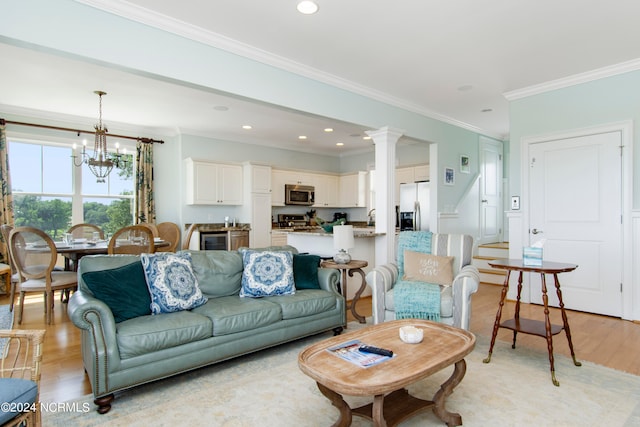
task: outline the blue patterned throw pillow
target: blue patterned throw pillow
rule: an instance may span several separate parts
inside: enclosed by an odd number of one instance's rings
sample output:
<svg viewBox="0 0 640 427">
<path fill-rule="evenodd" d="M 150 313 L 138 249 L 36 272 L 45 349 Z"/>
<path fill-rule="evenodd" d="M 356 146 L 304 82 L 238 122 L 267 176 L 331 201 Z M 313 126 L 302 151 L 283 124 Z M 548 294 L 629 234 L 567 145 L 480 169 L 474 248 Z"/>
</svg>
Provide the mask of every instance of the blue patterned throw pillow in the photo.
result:
<svg viewBox="0 0 640 427">
<path fill-rule="evenodd" d="M 151 310 L 153 314 L 167 313 L 191 309 L 199 306 L 207 302 L 207 298 L 203 296 L 192 268 L 190 253 L 156 253 L 154 254 L 141 254 L 141 261 L 144 269 L 146 281 L 151 295 Z"/>
<path fill-rule="evenodd" d="M 242 251 L 244 268 L 242 278 L 242 285 L 240 293 L 240 297 L 251 297 L 255 298 L 259 297 L 281 295 L 289 295 L 295 293 L 295 289 L 293 271 L 293 255 L 289 252 L 256 251 L 248 250 Z"/>
</svg>

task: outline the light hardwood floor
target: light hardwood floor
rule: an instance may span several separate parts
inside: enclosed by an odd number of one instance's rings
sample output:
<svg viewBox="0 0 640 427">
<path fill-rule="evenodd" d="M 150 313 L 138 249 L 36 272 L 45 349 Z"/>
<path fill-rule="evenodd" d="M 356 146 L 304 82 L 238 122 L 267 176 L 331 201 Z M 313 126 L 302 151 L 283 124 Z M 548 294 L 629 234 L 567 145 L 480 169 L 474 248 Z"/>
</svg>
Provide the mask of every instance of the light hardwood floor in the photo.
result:
<svg viewBox="0 0 640 427">
<path fill-rule="evenodd" d="M 47 326 L 44 321 L 42 297 L 32 296 L 27 299 L 22 325 L 17 325 L 17 318 L 14 327 L 20 329 L 43 329 L 47 331 L 44 347 L 41 392 L 41 401 L 46 402 L 60 402 L 83 396 L 91 392 L 89 383 L 84 373 L 80 352 L 80 332 L 69 320 L 65 311 L 66 307 L 57 297 L 52 326 Z M 577 358 L 631 373 L 640 376 L 640 324 L 604 316 L 568 311 L 568 317 Z M 502 287 L 482 284 L 478 293 L 473 296 L 473 310 L 471 330 L 475 334 L 490 337 Z M 518 333 L 518 346 L 525 346 L 538 349 L 546 354 L 546 341 L 542 338 Z M 521 316 L 540 320 L 544 318 L 542 306 L 523 304 L 521 308 Z M 570 355 L 564 332 L 554 337 L 554 354 Z M 371 316 L 371 298 L 363 298 L 357 305 L 359 314 Z M 514 314 L 514 302 L 506 302 L 503 312 L 503 321 Z M 500 329 L 497 339 L 511 343 L 512 337 L 511 331 Z M 562 323 L 558 309 L 551 309 L 551 318 L 553 323 Z M 0 304 L 8 304 L 8 298 L 0 295 Z M 499 353 L 494 353 L 494 359 L 499 357 Z M 349 314 L 349 320 L 353 320 Z"/>
</svg>

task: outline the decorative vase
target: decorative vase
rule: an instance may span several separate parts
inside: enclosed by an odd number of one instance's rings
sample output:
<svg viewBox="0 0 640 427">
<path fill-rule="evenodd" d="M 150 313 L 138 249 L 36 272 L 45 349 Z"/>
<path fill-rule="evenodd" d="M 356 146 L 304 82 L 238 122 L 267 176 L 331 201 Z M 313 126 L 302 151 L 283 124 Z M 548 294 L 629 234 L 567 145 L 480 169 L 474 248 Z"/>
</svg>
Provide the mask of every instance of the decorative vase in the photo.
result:
<svg viewBox="0 0 640 427">
<path fill-rule="evenodd" d="M 351 256 L 343 249 L 340 250 L 340 251 L 333 256 L 333 260 L 338 264 L 348 264 L 351 260 Z"/>
</svg>

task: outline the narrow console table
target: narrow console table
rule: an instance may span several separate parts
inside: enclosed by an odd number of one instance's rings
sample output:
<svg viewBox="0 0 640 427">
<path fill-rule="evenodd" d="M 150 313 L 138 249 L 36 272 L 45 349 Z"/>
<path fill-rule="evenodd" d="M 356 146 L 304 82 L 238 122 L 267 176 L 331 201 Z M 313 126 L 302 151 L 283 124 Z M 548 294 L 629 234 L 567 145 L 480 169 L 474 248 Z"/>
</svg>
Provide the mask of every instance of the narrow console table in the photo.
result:
<svg viewBox="0 0 640 427">
<path fill-rule="evenodd" d="M 549 357 L 552 381 L 555 386 L 560 386 L 555 376 L 552 335 L 559 334 L 564 328 L 575 367 L 582 364 L 576 360 L 568 320 L 565 310 L 558 278 L 558 273 L 570 272 L 576 269 L 578 265 L 553 262 L 543 262 L 541 266 L 532 266 L 524 265 L 521 259 L 508 259 L 506 260 L 495 260 L 488 263 L 491 267 L 506 270 L 507 274 L 501 293 L 501 297 L 494 325 L 488 357 L 482 361 L 489 364 L 499 327 L 513 330 L 513 339 L 512 348 L 515 348 L 517 332 L 521 332 L 546 338 Z M 542 321 L 520 318 L 520 305 L 523 275 L 524 272 L 540 273 L 541 279 L 541 288 L 544 307 L 545 320 Z M 563 321 L 563 325 L 551 325 L 549 314 L 546 280 L 545 274 L 553 275 Z M 519 272 L 517 290 L 517 298 L 514 318 L 505 321 L 500 323 L 503 308 L 509 285 L 510 274 L 514 271 Z"/>
<path fill-rule="evenodd" d="M 333 261 L 326 260 L 321 263 L 321 267 L 326 268 L 331 268 L 341 270 L 341 288 L 340 290 L 345 299 L 347 298 L 347 271 L 350 277 L 353 277 L 354 273 L 359 273 L 362 278 L 361 284 L 350 304 L 351 305 L 346 305 L 346 309 L 350 309 L 354 317 L 362 324 L 366 323 L 366 318 L 356 312 L 356 304 L 364 290 L 366 289 L 366 283 L 364 271 L 361 269 L 368 266 L 368 261 L 358 260 L 352 260 L 348 263 L 344 264 L 340 264 Z"/>
</svg>

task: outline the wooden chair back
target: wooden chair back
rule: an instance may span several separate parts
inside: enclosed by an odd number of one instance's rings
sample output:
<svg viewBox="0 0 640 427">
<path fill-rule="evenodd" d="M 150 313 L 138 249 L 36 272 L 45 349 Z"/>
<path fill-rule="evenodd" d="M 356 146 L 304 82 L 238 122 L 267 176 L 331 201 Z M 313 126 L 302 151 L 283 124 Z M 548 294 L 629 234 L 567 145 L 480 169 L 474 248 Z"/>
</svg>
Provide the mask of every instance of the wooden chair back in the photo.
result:
<svg viewBox="0 0 640 427">
<path fill-rule="evenodd" d="M 178 225 L 172 222 L 163 222 L 157 225 L 159 236 L 162 240 L 170 243 L 170 246 L 164 247 L 159 247 L 156 251 L 171 252 L 175 252 L 180 244 L 180 229 Z"/>
<path fill-rule="evenodd" d="M 98 232 L 101 240 L 104 240 L 105 237 L 104 232 L 100 227 L 94 224 L 86 223 L 81 223 L 74 225 L 67 230 L 67 233 L 71 233 L 75 239 L 82 238 L 89 240 L 93 240 L 93 233 Z"/>
<path fill-rule="evenodd" d="M 185 234 L 185 238 L 183 240 L 182 249 L 185 250 L 189 249 L 191 237 L 197 226 L 197 225 L 198 224 L 194 223 L 190 225 Z"/>
<path fill-rule="evenodd" d="M 5 425 L 18 426 L 26 422 L 27 426 L 41 426 L 39 397 L 40 387 L 42 355 L 45 330 L 0 330 L 0 339 L 6 339 L 5 352 L 5 356 L 0 362 L 0 389 L 5 379 L 11 378 L 34 381 L 37 387 L 37 392 L 35 399 L 33 407 L 36 410 L 30 410 L 33 406 L 28 406 L 24 412 L 19 413 Z"/>
<path fill-rule="evenodd" d="M 145 225 L 132 225 L 117 230 L 110 239 L 107 250 L 109 254 L 128 254 L 155 253 L 154 235 L 151 228 Z"/>
<path fill-rule="evenodd" d="M 77 273 L 69 271 L 54 271 L 57 261 L 58 255 L 55 243 L 44 231 L 33 227 L 16 227 L 11 232 L 9 237 L 10 251 L 18 271 L 19 280 L 17 286 L 20 292 L 18 316 L 18 324 L 21 324 L 24 305 L 25 294 L 29 292 L 36 293 L 44 293 L 45 316 L 47 324 L 51 323 L 54 305 L 53 300 L 54 291 L 59 290 L 67 292 L 77 289 Z"/>
<path fill-rule="evenodd" d="M 143 222 L 136 225 L 148 226 L 151 230 L 152 230 L 154 237 L 159 237 L 159 232 L 158 228 L 155 224 L 146 222 Z"/>
</svg>

